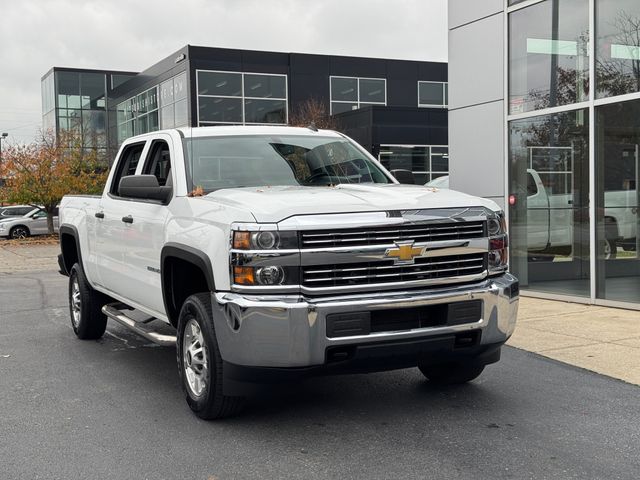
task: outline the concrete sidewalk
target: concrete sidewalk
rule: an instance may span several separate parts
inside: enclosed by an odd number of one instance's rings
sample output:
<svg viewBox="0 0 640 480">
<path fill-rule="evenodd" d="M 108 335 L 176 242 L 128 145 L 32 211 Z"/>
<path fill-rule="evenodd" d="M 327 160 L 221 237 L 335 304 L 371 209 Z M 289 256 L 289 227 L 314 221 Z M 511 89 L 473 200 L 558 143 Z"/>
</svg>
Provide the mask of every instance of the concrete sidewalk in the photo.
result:
<svg viewBox="0 0 640 480">
<path fill-rule="evenodd" d="M 640 385 L 640 311 L 635 311 L 521 297 L 517 327 L 508 344 L 514 347 L 533 352 L 563 362 L 631 383 Z M 3 245 L 0 241 L 0 275 L 33 271 L 58 270 L 57 259 L 59 245 L 22 245 L 11 242 Z"/>
<path fill-rule="evenodd" d="M 627 310 L 531 298 L 521 296 L 517 327 L 508 344 L 514 347 L 529 351 L 563 362 L 631 383 L 640 385 L 640 311 Z"/>
</svg>

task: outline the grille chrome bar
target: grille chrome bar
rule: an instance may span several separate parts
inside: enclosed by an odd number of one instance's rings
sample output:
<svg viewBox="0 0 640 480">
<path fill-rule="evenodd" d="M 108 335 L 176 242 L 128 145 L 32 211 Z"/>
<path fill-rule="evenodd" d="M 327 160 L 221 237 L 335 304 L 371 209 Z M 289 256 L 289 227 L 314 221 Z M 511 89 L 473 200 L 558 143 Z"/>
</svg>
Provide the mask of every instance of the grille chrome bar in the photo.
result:
<svg viewBox="0 0 640 480">
<path fill-rule="evenodd" d="M 388 260 L 359 264 L 343 264 L 333 265 L 329 268 L 318 269 L 318 266 L 302 267 L 302 287 L 318 287 L 323 288 L 370 286 L 381 284 L 404 282 L 409 283 L 442 279 L 458 278 L 463 279 L 470 276 L 475 278 L 486 274 L 487 262 L 487 256 L 484 252 L 464 255 L 454 255 L 446 257 L 424 257 L 417 259 L 414 264 L 398 265 Z"/>
<path fill-rule="evenodd" d="M 416 225 L 412 224 L 400 227 L 376 228 L 360 230 L 317 231 L 301 231 L 301 248 L 311 248 L 315 246 L 330 247 L 360 245 L 373 245 L 381 241 L 390 242 L 405 240 L 413 240 L 417 242 L 422 242 L 434 240 L 451 240 L 468 239 L 486 236 L 485 229 L 485 223 L 481 221 L 472 221 L 474 222 L 436 223 L 427 225 L 423 224 Z"/>
</svg>

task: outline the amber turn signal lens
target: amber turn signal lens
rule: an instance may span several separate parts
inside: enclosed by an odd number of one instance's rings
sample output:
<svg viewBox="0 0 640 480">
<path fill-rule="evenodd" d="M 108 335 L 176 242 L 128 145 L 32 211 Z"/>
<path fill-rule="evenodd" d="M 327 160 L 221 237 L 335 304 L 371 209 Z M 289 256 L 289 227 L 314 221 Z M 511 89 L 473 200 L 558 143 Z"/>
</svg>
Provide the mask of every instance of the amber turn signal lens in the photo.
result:
<svg viewBox="0 0 640 480">
<path fill-rule="evenodd" d="M 233 248 L 237 249 L 250 250 L 250 232 L 245 232 L 235 231 L 233 238 Z"/>
<path fill-rule="evenodd" d="M 234 283 L 240 285 L 255 285 L 255 275 L 254 268 L 252 267 L 234 266 Z"/>
</svg>

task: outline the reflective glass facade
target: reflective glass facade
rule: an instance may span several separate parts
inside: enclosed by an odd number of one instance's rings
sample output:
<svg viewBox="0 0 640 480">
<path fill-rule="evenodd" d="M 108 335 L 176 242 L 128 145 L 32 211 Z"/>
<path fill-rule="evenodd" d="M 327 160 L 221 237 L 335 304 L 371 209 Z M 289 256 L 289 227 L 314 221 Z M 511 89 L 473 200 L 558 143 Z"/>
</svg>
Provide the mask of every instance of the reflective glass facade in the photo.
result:
<svg viewBox="0 0 640 480">
<path fill-rule="evenodd" d="M 640 101 L 640 3 L 635 0 L 542 0 L 534 3 L 509 2 L 508 19 L 508 113 L 507 117 L 508 157 L 508 202 L 511 236 L 511 268 L 521 281 L 523 289 L 602 302 L 618 302 L 623 305 L 640 304 L 640 217 L 639 213 Z"/>
<path fill-rule="evenodd" d="M 106 113 L 107 77 L 105 73 L 76 71 L 54 71 L 55 85 L 55 96 L 56 114 L 55 123 L 57 132 L 64 131 L 72 131 L 81 137 L 84 148 L 97 148 L 103 156 L 107 147 L 106 134 Z"/>
</svg>

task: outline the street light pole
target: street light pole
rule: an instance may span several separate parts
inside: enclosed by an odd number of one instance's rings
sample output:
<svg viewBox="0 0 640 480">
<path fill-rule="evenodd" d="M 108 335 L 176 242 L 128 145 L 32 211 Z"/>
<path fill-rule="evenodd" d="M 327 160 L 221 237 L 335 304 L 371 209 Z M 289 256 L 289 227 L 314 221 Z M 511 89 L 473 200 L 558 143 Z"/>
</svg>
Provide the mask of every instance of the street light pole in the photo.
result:
<svg viewBox="0 0 640 480">
<path fill-rule="evenodd" d="M 5 140 L 8 135 L 8 133 L 4 132 L 0 135 L 0 174 L 2 173 L 1 166 L 2 168 L 2 140 Z M 4 186 L 4 180 L 0 175 L 0 187 Z M 4 205 L 2 201 L 0 201 L 0 206 Z"/>
<path fill-rule="evenodd" d="M 0 135 L 0 167 L 2 164 L 2 140 L 5 140 L 8 135 L 9 134 L 5 132 Z"/>
</svg>

